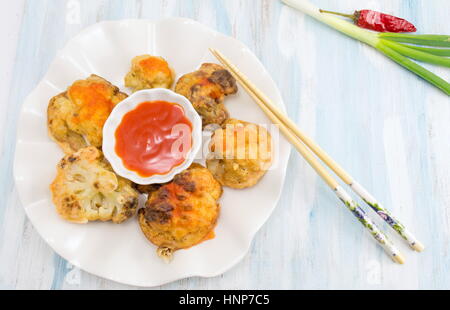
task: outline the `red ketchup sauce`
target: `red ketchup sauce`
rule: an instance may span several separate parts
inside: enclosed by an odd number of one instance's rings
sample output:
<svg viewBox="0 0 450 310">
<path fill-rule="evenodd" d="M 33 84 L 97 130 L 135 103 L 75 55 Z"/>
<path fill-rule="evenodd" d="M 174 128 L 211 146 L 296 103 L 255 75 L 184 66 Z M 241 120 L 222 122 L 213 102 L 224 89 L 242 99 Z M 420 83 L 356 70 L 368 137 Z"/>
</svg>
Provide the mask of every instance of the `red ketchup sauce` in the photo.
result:
<svg viewBox="0 0 450 310">
<path fill-rule="evenodd" d="M 123 163 L 126 168 L 137 173 L 143 177 L 149 177 L 158 174 L 162 175 L 168 173 L 175 167 L 183 163 L 192 146 L 192 124 L 185 114 L 183 109 L 180 105 L 164 101 L 154 101 L 150 102 L 144 102 L 140 104 L 134 109 L 125 114 L 115 133 L 116 142 L 115 149 L 117 155 L 121 158 Z"/>
</svg>

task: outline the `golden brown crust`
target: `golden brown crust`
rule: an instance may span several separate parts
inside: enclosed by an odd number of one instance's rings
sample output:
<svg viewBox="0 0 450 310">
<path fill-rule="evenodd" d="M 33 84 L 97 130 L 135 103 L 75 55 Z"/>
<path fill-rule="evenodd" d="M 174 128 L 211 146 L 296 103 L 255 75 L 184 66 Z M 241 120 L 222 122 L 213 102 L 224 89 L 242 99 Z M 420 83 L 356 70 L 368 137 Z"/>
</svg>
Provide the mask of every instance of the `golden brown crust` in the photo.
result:
<svg viewBox="0 0 450 310">
<path fill-rule="evenodd" d="M 125 93 L 120 92 L 118 88 L 99 76 L 92 75 L 86 79 L 77 81 L 64 92 L 54 97 L 50 100 L 47 112 L 49 134 L 60 146 L 67 155 L 77 151 L 82 148 L 91 145 L 100 148 L 102 145 L 102 130 L 105 122 L 115 105 L 127 97 Z"/>
<path fill-rule="evenodd" d="M 208 168 L 217 180 L 224 186 L 239 189 L 251 187 L 257 184 L 265 174 L 271 165 L 272 160 L 271 137 L 265 128 L 254 124 L 234 119 L 229 119 L 223 124 L 222 128 L 215 131 L 211 141 L 210 148 L 212 152 L 206 162 Z"/>
<path fill-rule="evenodd" d="M 236 93 L 238 91 L 235 78 L 225 69 L 220 65 L 209 63 L 205 63 L 196 71 L 182 76 L 178 81 L 175 87 L 175 91 L 189 99 L 202 118 L 203 126 L 211 124 L 221 124 L 229 117 L 228 112 L 224 104 L 224 100 L 226 96 Z"/>
<path fill-rule="evenodd" d="M 131 217 L 135 214 L 138 203 L 138 192 L 132 188 L 130 181 L 120 177 L 115 174 L 110 166 L 103 157 L 102 153 L 96 147 L 89 147 L 81 149 L 75 153 L 64 157 L 59 163 L 57 167 L 57 175 L 50 187 L 54 204 L 59 215 L 66 220 L 76 223 L 86 223 L 89 221 L 112 221 L 115 223 L 120 223 Z"/>
<path fill-rule="evenodd" d="M 160 249 L 158 253 L 164 253 L 169 256 L 176 250 L 189 248 L 203 241 L 209 237 L 215 227 L 219 214 L 219 205 L 217 201 L 222 194 L 222 188 L 207 169 L 202 166 L 194 163 L 190 168 L 176 176 L 173 181 L 162 186 L 157 190 L 151 193 L 144 209 L 140 209 L 138 215 L 141 228 L 145 236 Z"/>
<path fill-rule="evenodd" d="M 133 58 L 131 70 L 125 77 L 125 86 L 133 89 L 133 92 L 144 89 L 161 88 L 166 88 L 170 89 L 174 80 L 174 73 L 165 59 L 161 57 L 152 56 L 147 54 Z"/>
</svg>

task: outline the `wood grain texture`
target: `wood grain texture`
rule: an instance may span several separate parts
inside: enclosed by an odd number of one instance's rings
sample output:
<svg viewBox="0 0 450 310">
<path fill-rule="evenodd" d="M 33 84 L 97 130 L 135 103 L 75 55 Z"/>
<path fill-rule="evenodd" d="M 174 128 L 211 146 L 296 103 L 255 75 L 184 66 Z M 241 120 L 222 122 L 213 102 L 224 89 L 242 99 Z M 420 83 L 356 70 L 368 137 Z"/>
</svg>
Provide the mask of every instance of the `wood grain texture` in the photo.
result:
<svg viewBox="0 0 450 310">
<path fill-rule="evenodd" d="M 370 48 L 284 6 L 278 0 L 126 0 L 30 0 L 14 5 L 16 19 L 8 31 L 11 36 L 9 49 L 10 60 L 6 64 L 13 69 L 2 75 L 0 114 L 0 288 L 63 289 L 105 289 L 132 288 L 96 277 L 73 267 L 53 252 L 28 221 L 20 204 L 12 179 L 12 167 L 18 117 L 23 100 L 41 79 L 58 50 L 74 35 L 87 26 L 102 20 L 116 20 L 126 18 L 158 19 L 170 16 L 180 16 L 194 19 L 242 41 L 259 57 L 281 89 L 289 115 L 362 184 L 409 226 L 427 247 L 423 254 L 412 253 L 392 231 L 392 238 L 406 255 L 407 263 L 403 266 L 394 265 L 382 250 L 340 204 L 334 195 L 297 154 L 291 156 L 284 192 L 275 212 L 257 235 L 247 256 L 236 267 L 216 278 L 192 278 L 165 285 L 162 289 L 450 289 L 450 129 L 450 101 L 448 97 Z M 449 33 L 450 3 L 446 0 L 423 1 L 417 0 L 341 0 L 312 0 L 320 7 L 347 12 L 364 8 L 377 9 L 413 20 L 422 33 Z M 429 66 L 449 81 L 450 70 Z"/>
</svg>

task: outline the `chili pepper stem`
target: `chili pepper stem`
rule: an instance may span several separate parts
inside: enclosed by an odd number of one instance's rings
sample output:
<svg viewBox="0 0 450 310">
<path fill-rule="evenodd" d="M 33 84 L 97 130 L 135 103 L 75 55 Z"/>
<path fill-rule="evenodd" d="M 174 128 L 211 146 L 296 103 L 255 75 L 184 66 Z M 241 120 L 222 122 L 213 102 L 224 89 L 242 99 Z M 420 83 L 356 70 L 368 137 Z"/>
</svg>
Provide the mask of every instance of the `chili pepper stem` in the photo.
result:
<svg viewBox="0 0 450 310">
<path fill-rule="evenodd" d="M 321 13 L 325 13 L 337 15 L 349 18 L 353 20 L 357 19 L 356 18 L 356 16 L 351 14 L 347 14 L 336 12 L 325 10 L 320 9 L 319 10 Z"/>
</svg>

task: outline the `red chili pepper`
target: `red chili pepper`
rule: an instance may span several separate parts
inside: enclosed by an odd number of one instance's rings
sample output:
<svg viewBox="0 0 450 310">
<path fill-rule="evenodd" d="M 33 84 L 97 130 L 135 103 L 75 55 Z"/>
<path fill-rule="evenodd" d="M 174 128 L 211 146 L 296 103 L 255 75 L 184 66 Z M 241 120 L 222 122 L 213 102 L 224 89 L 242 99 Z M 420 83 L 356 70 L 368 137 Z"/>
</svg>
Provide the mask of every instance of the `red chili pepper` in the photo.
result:
<svg viewBox="0 0 450 310">
<path fill-rule="evenodd" d="M 380 32 L 415 32 L 416 28 L 413 24 L 404 19 L 394 16 L 371 10 L 362 10 L 356 11 L 353 15 L 334 12 L 322 10 L 319 12 L 334 14 L 347 17 L 352 19 L 356 25 L 362 28 L 368 29 Z"/>
</svg>

